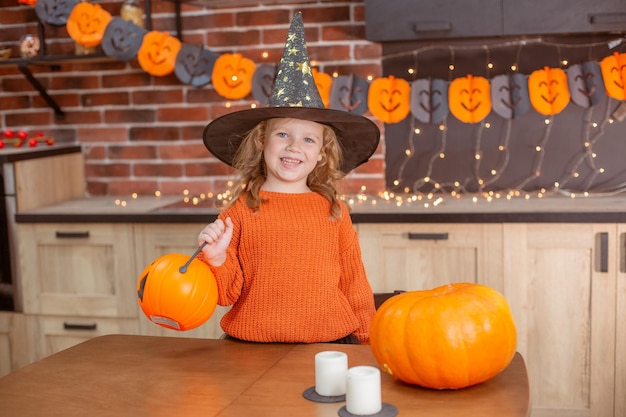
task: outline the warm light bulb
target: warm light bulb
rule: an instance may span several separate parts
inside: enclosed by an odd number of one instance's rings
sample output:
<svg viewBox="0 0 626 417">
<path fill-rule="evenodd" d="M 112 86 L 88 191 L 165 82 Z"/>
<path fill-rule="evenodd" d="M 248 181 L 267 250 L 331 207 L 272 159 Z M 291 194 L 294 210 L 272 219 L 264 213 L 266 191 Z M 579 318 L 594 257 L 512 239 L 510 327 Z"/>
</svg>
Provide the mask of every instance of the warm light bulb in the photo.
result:
<svg viewBox="0 0 626 417">
<path fill-rule="evenodd" d="M 410 156 L 412 152 L 411 151 L 410 149 L 406 149 L 405 151 L 405 155 L 408 156 Z"/>
</svg>

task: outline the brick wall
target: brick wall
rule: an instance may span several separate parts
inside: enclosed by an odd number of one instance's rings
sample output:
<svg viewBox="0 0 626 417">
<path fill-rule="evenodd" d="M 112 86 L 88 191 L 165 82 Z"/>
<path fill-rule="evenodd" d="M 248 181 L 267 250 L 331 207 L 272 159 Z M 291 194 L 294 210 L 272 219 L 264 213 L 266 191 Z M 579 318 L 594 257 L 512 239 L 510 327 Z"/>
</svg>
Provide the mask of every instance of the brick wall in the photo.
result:
<svg viewBox="0 0 626 417">
<path fill-rule="evenodd" d="M 134 59 L 128 62 L 105 59 L 90 63 L 63 62 L 57 67 L 34 65 L 29 67 L 35 76 L 64 111 L 65 117 L 58 117 L 14 65 L 0 65 L 0 123 L 3 129 L 24 129 L 30 132 L 42 131 L 56 138 L 58 142 L 76 142 L 82 144 L 86 158 L 87 189 L 90 195 L 108 195 L 151 194 L 158 190 L 165 194 L 221 192 L 232 175 L 231 169 L 211 156 L 201 143 L 201 132 L 208 121 L 229 111 L 247 108 L 254 102 L 252 96 L 231 103 L 218 95 L 210 85 L 198 88 L 182 84 L 174 74 L 164 77 L 154 77 L 147 74 Z M 308 3 L 210 9 L 186 4 L 182 6 L 182 41 L 187 44 L 203 44 L 217 53 L 238 52 L 258 63 L 277 63 L 280 58 L 290 20 L 296 10 L 302 10 L 310 58 L 322 73 L 380 77 L 381 46 L 364 40 L 364 10 L 362 0 L 342 1 L 312 1 Z M 38 21 L 34 8 L 17 4 L 17 0 L 0 0 L 0 47 L 13 47 L 13 57 L 19 56 L 16 46 L 21 36 L 28 33 L 37 34 Z M 370 192 L 382 191 L 384 187 L 383 142 L 373 159 L 351 174 L 341 185 L 345 193 L 356 192 L 364 184 Z M 64 28 L 44 25 L 46 55 L 68 55 L 74 54 L 74 44 Z M 160 0 L 152 0 L 152 30 L 175 32 L 174 3 Z M 122 2 L 97 2 L 116 17 Z"/>
</svg>

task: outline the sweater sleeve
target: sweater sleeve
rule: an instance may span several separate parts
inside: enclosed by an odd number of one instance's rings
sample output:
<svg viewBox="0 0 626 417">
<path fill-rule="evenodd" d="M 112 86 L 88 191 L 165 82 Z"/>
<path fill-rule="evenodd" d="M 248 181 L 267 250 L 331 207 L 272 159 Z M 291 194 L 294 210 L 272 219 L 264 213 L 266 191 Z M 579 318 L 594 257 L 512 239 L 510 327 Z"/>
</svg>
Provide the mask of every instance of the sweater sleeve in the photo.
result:
<svg viewBox="0 0 626 417">
<path fill-rule="evenodd" d="M 341 250 L 340 256 L 341 266 L 340 290 L 343 292 L 351 306 L 353 311 L 359 322 L 359 326 L 355 334 L 361 344 L 369 344 L 369 334 L 371 322 L 375 312 L 375 307 L 373 295 L 371 287 L 368 281 L 362 260 L 360 247 L 357 234 L 353 226 L 347 209 L 343 209 L 342 222 L 340 238 Z"/>
<path fill-rule="evenodd" d="M 218 304 L 222 306 L 229 306 L 235 303 L 239 298 L 241 294 L 243 285 L 243 273 L 239 261 L 238 252 L 241 229 L 241 225 L 236 210 L 227 210 L 219 215 L 220 219 L 224 220 L 229 216 L 233 222 L 233 236 L 228 248 L 226 261 L 221 265 L 217 267 L 209 265 L 215 277 L 218 289 Z"/>
</svg>

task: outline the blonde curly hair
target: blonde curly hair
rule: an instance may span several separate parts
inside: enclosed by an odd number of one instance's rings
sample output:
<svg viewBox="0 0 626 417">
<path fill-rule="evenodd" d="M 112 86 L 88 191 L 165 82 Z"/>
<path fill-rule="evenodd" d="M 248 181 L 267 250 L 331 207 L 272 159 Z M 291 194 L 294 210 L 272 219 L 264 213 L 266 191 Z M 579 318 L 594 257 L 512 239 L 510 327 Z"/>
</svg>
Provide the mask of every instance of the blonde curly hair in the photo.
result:
<svg viewBox="0 0 626 417">
<path fill-rule="evenodd" d="M 240 196 L 245 195 L 245 200 L 248 207 L 257 211 L 265 201 L 259 196 L 261 188 L 267 177 L 265 162 L 263 154 L 265 136 L 277 119 L 268 119 L 259 123 L 246 134 L 233 160 L 232 166 L 238 171 L 237 179 L 231 188 L 231 198 L 224 208 L 230 207 L 238 200 Z M 327 125 L 322 124 L 324 128 L 321 152 L 322 158 L 307 178 L 307 186 L 313 191 L 323 195 L 331 204 L 330 217 L 338 220 L 341 216 L 341 209 L 337 193 L 337 181 L 346 176 L 339 168 L 342 157 L 342 152 L 334 129 Z"/>
</svg>

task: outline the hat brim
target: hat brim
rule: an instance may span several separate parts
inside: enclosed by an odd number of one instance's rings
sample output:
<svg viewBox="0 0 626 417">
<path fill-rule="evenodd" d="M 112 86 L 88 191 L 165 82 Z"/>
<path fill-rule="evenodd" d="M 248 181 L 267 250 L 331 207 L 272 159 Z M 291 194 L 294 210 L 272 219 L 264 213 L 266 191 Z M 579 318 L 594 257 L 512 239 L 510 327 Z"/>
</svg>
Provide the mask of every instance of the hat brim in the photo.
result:
<svg viewBox="0 0 626 417">
<path fill-rule="evenodd" d="M 265 107 L 238 111 L 224 115 L 210 122 L 205 128 L 203 134 L 203 141 L 208 150 L 217 158 L 232 167 L 233 159 L 246 134 L 260 122 L 266 120 L 274 118 L 294 118 L 312 121 L 332 126 L 336 132 L 339 143 L 342 148 L 343 158 L 340 167 L 342 172 L 347 173 L 368 160 L 377 149 L 380 138 L 380 131 L 375 123 L 366 117 L 344 111 L 324 108 L 286 107 Z"/>
</svg>

